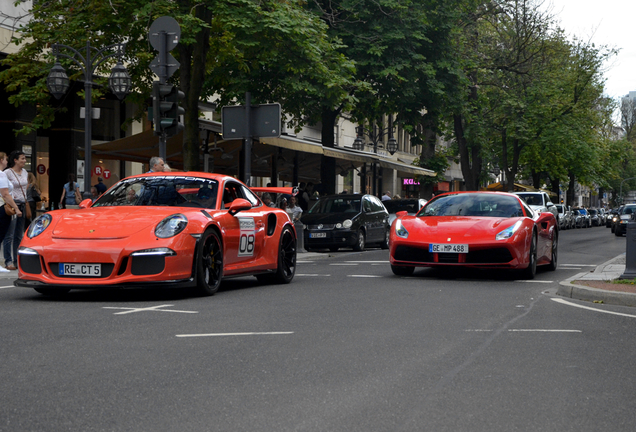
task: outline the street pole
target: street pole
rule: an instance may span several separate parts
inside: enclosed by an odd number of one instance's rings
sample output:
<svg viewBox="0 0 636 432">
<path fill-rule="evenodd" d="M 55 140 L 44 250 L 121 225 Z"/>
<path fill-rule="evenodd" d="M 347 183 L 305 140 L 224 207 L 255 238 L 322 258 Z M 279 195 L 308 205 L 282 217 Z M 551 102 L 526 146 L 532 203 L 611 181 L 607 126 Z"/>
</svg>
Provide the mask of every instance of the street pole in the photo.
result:
<svg viewBox="0 0 636 432">
<path fill-rule="evenodd" d="M 56 56 L 62 56 L 70 59 L 80 67 L 84 74 L 85 100 L 85 127 L 84 150 L 84 193 L 90 197 L 91 183 L 92 162 L 91 158 L 92 154 L 91 146 L 92 138 L 92 77 L 97 69 L 105 60 L 116 56 L 121 60 L 124 50 L 125 44 L 115 44 L 107 46 L 99 50 L 90 46 L 90 42 L 87 38 L 86 45 L 86 52 L 85 56 L 75 49 L 69 46 L 61 44 L 52 44 L 52 53 Z M 66 49 L 74 53 L 70 55 L 60 52 L 60 48 Z M 97 50 L 93 57 L 91 50 Z M 105 53 L 110 50 L 115 51 L 109 54 Z"/>
</svg>

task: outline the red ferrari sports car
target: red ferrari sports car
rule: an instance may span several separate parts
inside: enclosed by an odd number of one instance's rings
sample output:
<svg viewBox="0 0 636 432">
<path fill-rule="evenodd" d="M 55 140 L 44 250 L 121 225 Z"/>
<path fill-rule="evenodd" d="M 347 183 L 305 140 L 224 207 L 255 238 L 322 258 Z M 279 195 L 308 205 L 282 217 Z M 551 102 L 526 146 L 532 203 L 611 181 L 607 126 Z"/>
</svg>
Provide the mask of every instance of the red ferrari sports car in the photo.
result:
<svg viewBox="0 0 636 432">
<path fill-rule="evenodd" d="M 80 203 L 80 209 L 51 211 L 40 216 L 31 223 L 18 251 L 18 278 L 14 285 L 33 289 L 44 294 L 63 294 L 74 288 L 175 287 L 196 286 L 202 294 L 211 295 L 217 291 L 222 279 L 234 276 L 254 275 L 261 281 L 288 283 L 294 278 L 296 263 L 296 231 L 285 210 L 265 206 L 253 191 L 261 190 L 291 194 L 293 188 L 249 188 L 233 177 L 197 172 L 177 172 L 173 173 L 150 173 L 125 178 L 112 187 L 93 203 L 88 199 Z"/>
<path fill-rule="evenodd" d="M 434 197 L 414 216 L 410 216 L 400 211 L 391 228 L 390 239 L 390 262 L 393 273 L 397 275 L 411 275 L 415 267 L 454 266 L 489 268 L 518 269 L 528 279 L 533 279 L 538 265 L 547 265 L 552 271 L 557 268 L 558 231 L 556 218 L 549 212 L 537 213 L 532 210 L 516 195 L 497 192 L 453 192 Z"/>
</svg>

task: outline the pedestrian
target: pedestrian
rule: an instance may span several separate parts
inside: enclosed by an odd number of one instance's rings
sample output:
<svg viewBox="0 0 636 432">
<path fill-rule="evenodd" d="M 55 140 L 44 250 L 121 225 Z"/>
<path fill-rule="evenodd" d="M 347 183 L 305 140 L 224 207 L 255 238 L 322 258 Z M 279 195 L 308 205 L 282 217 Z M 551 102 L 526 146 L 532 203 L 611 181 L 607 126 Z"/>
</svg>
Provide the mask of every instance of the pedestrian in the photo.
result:
<svg viewBox="0 0 636 432">
<path fill-rule="evenodd" d="M 275 206 L 274 205 L 272 202 L 271 196 L 269 193 L 265 192 L 262 196 L 262 200 L 265 205 L 271 207 Z"/>
<path fill-rule="evenodd" d="M 28 187 L 28 174 L 24 167 L 27 161 L 24 152 L 20 151 L 14 151 L 9 155 L 8 162 L 9 167 L 5 171 L 8 181 L 12 183 L 13 189 L 12 193 L 15 204 L 19 207 L 21 214 L 20 216 L 13 217 L 3 241 L 3 246 L 5 265 L 8 270 L 16 270 L 18 247 L 24 235 L 24 231 L 25 221 L 30 212 L 30 207 L 27 207 L 27 202 L 26 191 Z"/>
<path fill-rule="evenodd" d="M 391 195 L 390 191 L 386 191 L 384 195 L 382 195 L 381 199 L 382 201 L 391 200 Z"/>
<path fill-rule="evenodd" d="M 149 160 L 150 169 L 148 173 L 160 172 L 164 172 L 165 164 L 164 160 L 161 157 L 155 156 Z"/>
<path fill-rule="evenodd" d="M 309 207 L 310 201 L 311 201 L 314 187 L 314 185 L 312 182 L 308 182 L 301 196 L 300 197 L 298 204 L 299 204 L 303 211 L 307 211 Z"/>
<path fill-rule="evenodd" d="M 75 182 L 75 178 L 72 173 L 68 175 L 68 183 L 64 184 L 62 195 L 60 201 L 60 208 L 74 209 L 78 209 L 81 201 L 81 195 L 78 184 Z"/>
<path fill-rule="evenodd" d="M 297 197 L 295 196 L 291 196 L 290 199 L 289 204 L 286 210 L 290 217 L 290 218 L 294 224 L 295 223 L 299 221 L 303 211 L 301 207 L 297 205 Z"/>
<path fill-rule="evenodd" d="M 24 221 L 27 228 L 30 222 L 36 218 L 36 210 L 37 205 L 41 200 L 41 191 L 37 185 L 37 181 L 35 176 L 32 172 L 28 172 L 27 202 L 30 208 L 31 215 L 31 219 Z"/>
<path fill-rule="evenodd" d="M 99 198 L 100 194 L 99 194 L 96 186 L 92 186 L 94 187 L 91 187 L 91 198 L 93 203 Z"/>
<path fill-rule="evenodd" d="M 16 217 L 21 217 L 22 213 L 19 207 L 13 198 L 12 194 L 13 188 L 13 184 L 9 182 L 6 173 L 3 171 L 7 168 L 8 159 L 7 154 L 3 152 L 0 152 L 0 195 L 2 199 L 2 203 L 0 207 L 0 243 L 3 241 L 10 227 L 12 220 L 12 215 L 7 214 L 5 205 L 8 205 L 15 213 Z M 0 267 L 0 272 L 7 272 L 11 270 L 4 267 Z"/>
<path fill-rule="evenodd" d="M 98 183 L 94 185 L 98 193 L 98 197 L 99 196 L 105 192 L 106 192 L 107 188 L 107 186 L 103 183 L 103 179 L 102 177 L 98 177 Z"/>
</svg>

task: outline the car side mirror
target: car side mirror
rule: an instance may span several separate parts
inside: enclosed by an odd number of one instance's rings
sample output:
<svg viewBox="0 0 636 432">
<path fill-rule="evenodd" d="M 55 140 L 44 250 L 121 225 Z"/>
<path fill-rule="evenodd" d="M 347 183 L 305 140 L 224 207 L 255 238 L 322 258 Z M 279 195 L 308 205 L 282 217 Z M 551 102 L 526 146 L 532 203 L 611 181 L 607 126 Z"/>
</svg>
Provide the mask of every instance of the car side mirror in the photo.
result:
<svg viewBox="0 0 636 432">
<path fill-rule="evenodd" d="M 79 204 L 79 208 L 82 209 L 90 207 L 92 204 L 92 200 L 89 198 L 88 198 L 84 200 Z"/>
<path fill-rule="evenodd" d="M 238 212 L 251 209 L 252 207 L 251 203 L 248 200 L 240 198 L 236 198 L 231 204 L 228 212 L 233 216 L 237 214 Z"/>
<path fill-rule="evenodd" d="M 553 206 L 555 205 L 551 202 L 548 202 L 547 205 L 548 208 L 552 206 Z"/>
</svg>

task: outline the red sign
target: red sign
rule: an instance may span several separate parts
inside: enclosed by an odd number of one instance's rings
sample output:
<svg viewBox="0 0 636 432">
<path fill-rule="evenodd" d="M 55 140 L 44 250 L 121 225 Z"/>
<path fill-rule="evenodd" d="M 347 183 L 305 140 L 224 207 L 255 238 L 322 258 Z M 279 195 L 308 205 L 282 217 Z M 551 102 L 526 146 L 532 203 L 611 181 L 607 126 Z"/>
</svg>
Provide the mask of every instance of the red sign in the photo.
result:
<svg viewBox="0 0 636 432">
<path fill-rule="evenodd" d="M 41 164 L 39 164 L 36 169 L 37 169 L 37 173 L 41 175 L 45 174 L 47 170 L 46 169 L 45 165 Z"/>
<path fill-rule="evenodd" d="M 96 176 L 102 176 L 103 170 L 101 166 L 95 166 L 93 171 Z"/>
<path fill-rule="evenodd" d="M 103 178 L 105 179 L 109 179 L 111 175 L 111 174 L 110 170 L 106 169 L 104 169 L 103 172 Z"/>
</svg>

